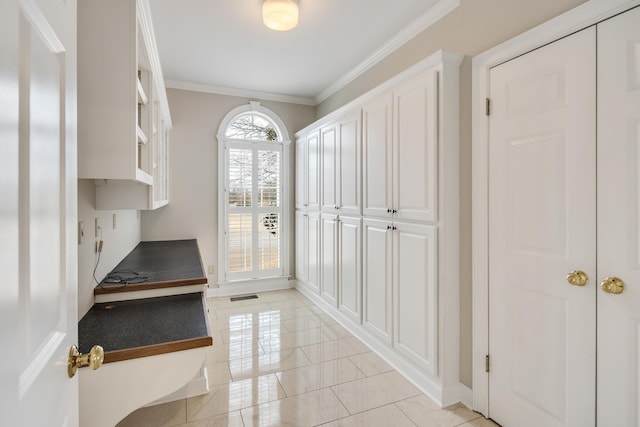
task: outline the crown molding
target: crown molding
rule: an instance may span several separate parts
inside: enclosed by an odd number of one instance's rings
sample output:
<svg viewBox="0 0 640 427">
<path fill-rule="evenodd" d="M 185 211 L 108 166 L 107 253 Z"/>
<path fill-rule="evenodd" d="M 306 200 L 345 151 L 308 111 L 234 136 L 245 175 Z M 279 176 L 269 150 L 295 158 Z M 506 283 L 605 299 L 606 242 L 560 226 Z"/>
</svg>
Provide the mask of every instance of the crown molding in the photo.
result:
<svg viewBox="0 0 640 427">
<path fill-rule="evenodd" d="M 216 94 L 222 95 L 264 100 L 304 105 L 316 106 L 315 98 L 307 97 L 303 97 L 279 94 L 273 93 L 232 88 L 174 80 L 165 80 L 165 86 L 168 88 Z"/>
<path fill-rule="evenodd" d="M 439 2 L 384 44 L 375 52 L 341 78 L 319 93 L 315 98 L 316 105 L 319 104 L 354 80 L 416 36 L 444 17 L 459 6 L 461 0 L 440 0 Z"/>
</svg>

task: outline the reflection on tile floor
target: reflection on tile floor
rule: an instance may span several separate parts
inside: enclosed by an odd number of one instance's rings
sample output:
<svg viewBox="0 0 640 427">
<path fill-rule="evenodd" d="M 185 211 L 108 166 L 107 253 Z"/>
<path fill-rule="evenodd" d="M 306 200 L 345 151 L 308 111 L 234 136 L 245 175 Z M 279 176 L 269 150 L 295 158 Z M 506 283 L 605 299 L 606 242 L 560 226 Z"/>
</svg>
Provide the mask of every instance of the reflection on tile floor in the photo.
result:
<svg viewBox="0 0 640 427">
<path fill-rule="evenodd" d="M 214 345 L 208 353 L 207 364 L 210 394 L 139 409 L 120 422 L 117 427 L 161 427 L 338 426 L 342 427 L 361 426 L 497 427 L 494 423 L 460 404 L 441 409 L 351 334 L 296 290 L 261 293 L 258 299 L 230 302 L 229 298 L 212 298 L 208 300 Z"/>
</svg>

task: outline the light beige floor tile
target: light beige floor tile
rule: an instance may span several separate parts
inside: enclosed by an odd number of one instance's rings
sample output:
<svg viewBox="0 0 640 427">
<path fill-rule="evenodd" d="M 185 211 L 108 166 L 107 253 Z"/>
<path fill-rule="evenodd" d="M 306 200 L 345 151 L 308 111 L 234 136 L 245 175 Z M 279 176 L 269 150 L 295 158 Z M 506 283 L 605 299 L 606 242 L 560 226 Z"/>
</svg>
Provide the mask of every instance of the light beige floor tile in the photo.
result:
<svg viewBox="0 0 640 427">
<path fill-rule="evenodd" d="M 210 387 L 210 391 L 208 395 L 199 396 L 187 399 L 187 422 L 191 422 L 238 410 L 244 408 L 275 400 L 281 399 L 285 397 L 284 393 L 275 375 L 272 374 L 230 383 L 229 384 Z"/>
<path fill-rule="evenodd" d="M 243 427 L 243 423 L 241 415 L 239 411 L 235 411 L 225 414 L 223 414 L 193 422 L 182 425 L 175 427 Z"/>
<path fill-rule="evenodd" d="M 345 338 L 352 337 L 351 333 L 343 327 L 337 323 L 335 324 L 321 327 L 321 330 L 324 335 L 326 339 L 322 341 L 335 340 Z"/>
<path fill-rule="evenodd" d="M 232 381 L 230 372 L 228 362 L 218 362 L 206 366 L 207 368 L 207 374 L 209 386 L 213 386 L 217 385 L 226 384 Z"/>
<path fill-rule="evenodd" d="M 355 414 L 364 411 L 419 395 L 421 392 L 395 371 L 393 371 L 339 385 L 333 386 L 332 389 L 351 414 Z"/>
<path fill-rule="evenodd" d="M 472 411 L 460 403 L 441 410 L 438 405 L 425 396 L 422 395 L 414 398 L 407 399 L 401 402 L 396 402 L 396 405 L 419 427 L 453 427 L 475 419 L 480 417 L 481 415 Z"/>
<path fill-rule="evenodd" d="M 338 323 L 333 317 L 328 314 L 324 313 L 319 313 L 321 314 L 316 314 L 316 317 L 320 319 L 324 325 L 337 325 Z"/>
<path fill-rule="evenodd" d="M 288 332 L 292 332 L 314 328 L 318 328 L 326 325 L 319 318 L 314 315 L 310 316 L 305 316 L 305 317 L 283 320 L 282 323 Z"/>
<path fill-rule="evenodd" d="M 322 427 L 410 427 L 415 427 L 414 423 L 399 410 L 395 405 L 391 404 L 360 413 L 355 415 L 337 420 L 323 425 Z"/>
<path fill-rule="evenodd" d="M 279 335 L 264 336 L 259 340 L 265 352 L 274 352 L 294 348 L 326 341 L 326 335 L 321 328 L 310 329 L 292 332 L 286 332 Z"/>
<path fill-rule="evenodd" d="M 268 305 L 272 310 L 292 308 L 299 307 L 304 307 L 310 304 L 308 300 L 300 298 L 293 298 L 277 301 L 269 302 Z"/>
<path fill-rule="evenodd" d="M 269 373 L 282 371 L 308 365 L 310 364 L 309 360 L 299 348 L 266 353 L 251 357 L 232 360 L 229 361 L 230 372 L 234 381 L 236 381 Z"/>
<path fill-rule="evenodd" d="M 117 427 L 170 427 L 182 424 L 186 422 L 187 417 L 186 400 L 181 398 L 181 400 L 153 406 L 140 408 L 129 415 L 117 424 Z"/>
<path fill-rule="evenodd" d="M 242 342 L 236 342 L 228 344 L 222 344 L 214 345 L 209 349 L 208 349 L 206 354 L 207 360 L 207 365 L 208 365 L 220 362 L 255 356 L 264 353 L 264 352 L 258 341 L 246 341 Z"/>
<path fill-rule="evenodd" d="M 363 371 L 366 376 L 370 376 L 377 375 L 381 373 L 388 372 L 394 369 L 389 365 L 381 358 L 373 352 L 366 352 L 368 353 L 357 354 L 359 355 L 350 356 L 350 358 L 357 367 Z"/>
<path fill-rule="evenodd" d="M 489 419 L 487 419 L 481 416 L 481 417 L 475 419 L 467 423 L 462 424 L 458 427 L 500 427 L 500 425 Z"/>
<path fill-rule="evenodd" d="M 296 395 L 347 382 L 362 378 L 365 376 L 348 358 L 344 358 L 276 373 L 277 377 L 287 396 Z"/>
<path fill-rule="evenodd" d="M 302 349 L 312 363 L 318 363 L 362 353 L 370 351 L 368 347 L 363 344 L 355 337 L 350 337 L 348 338 L 323 342 L 302 347 Z"/>
<path fill-rule="evenodd" d="M 251 304 L 253 305 L 237 306 L 232 306 L 220 308 L 213 308 L 217 319 L 226 318 L 236 316 L 241 316 L 250 313 L 257 313 L 270 311 L 269 305 L 265 304 Z"/>
<path fill-rule="evenodd" d="M 245 409 L 241 411 L 245 427 L 259 426 L 264 427 L 301 427 L 314 426 L 347 416 L 348 412 L 329 388 L 303 394 Z"/>
</svg>

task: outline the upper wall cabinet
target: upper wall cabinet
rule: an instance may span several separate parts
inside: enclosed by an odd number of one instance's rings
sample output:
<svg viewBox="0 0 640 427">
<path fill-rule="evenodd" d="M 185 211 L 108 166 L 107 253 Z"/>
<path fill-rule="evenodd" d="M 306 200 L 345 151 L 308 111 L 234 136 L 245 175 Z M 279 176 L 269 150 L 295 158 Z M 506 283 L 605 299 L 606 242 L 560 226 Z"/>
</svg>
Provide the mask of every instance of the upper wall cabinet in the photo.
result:
<svg viewBox="0 0 640 427">
<path fill-rule="evenodd" d="M 148 0 L 84 0 L 78 3 L 78 177 L 97 180 L 96 203 L 97 209 L 153 209 L 168 204 L 168 131 L 172 125 L 151 22 Z"/>
<path fill-rule="evenodd" d="M 328 213 L 355 215 L 360 215 L 361 157 L 360 116 L 359 109 L 341 117 L 333 123 L 321 129 L 321 211 Z"/>
<path fill-rule="evenodd" d="M 437 221 L 437 183 L 438 107 L 438 70 L 430 70 L 419 75 L 388 93 L 382 95 L 363 106 L 364 185 L 364 214 L 368 216 L 380 216 L 419 221 Z"/>
</svg>

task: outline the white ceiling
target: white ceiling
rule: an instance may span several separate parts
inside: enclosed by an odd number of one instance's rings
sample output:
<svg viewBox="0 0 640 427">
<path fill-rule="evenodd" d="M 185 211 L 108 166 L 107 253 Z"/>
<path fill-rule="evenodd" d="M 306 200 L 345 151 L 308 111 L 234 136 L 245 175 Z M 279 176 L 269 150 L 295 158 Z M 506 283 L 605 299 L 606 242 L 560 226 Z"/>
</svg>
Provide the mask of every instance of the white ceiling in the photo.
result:
<svg viewBox="0 0 640 427">
<path fill-rule="evenodd" d="M 258 93 L 264 98 L 316 105 L 403 43 L 457 6 L 457 0 L 299 0 L 299 26 L 289 32 L 276 32 L 263 26 L 261 15 L 262 0 L 149 0 L 160 59 L 165 79 L 169 87 L 181 87 L 229 94 Z"/>
</svg>

